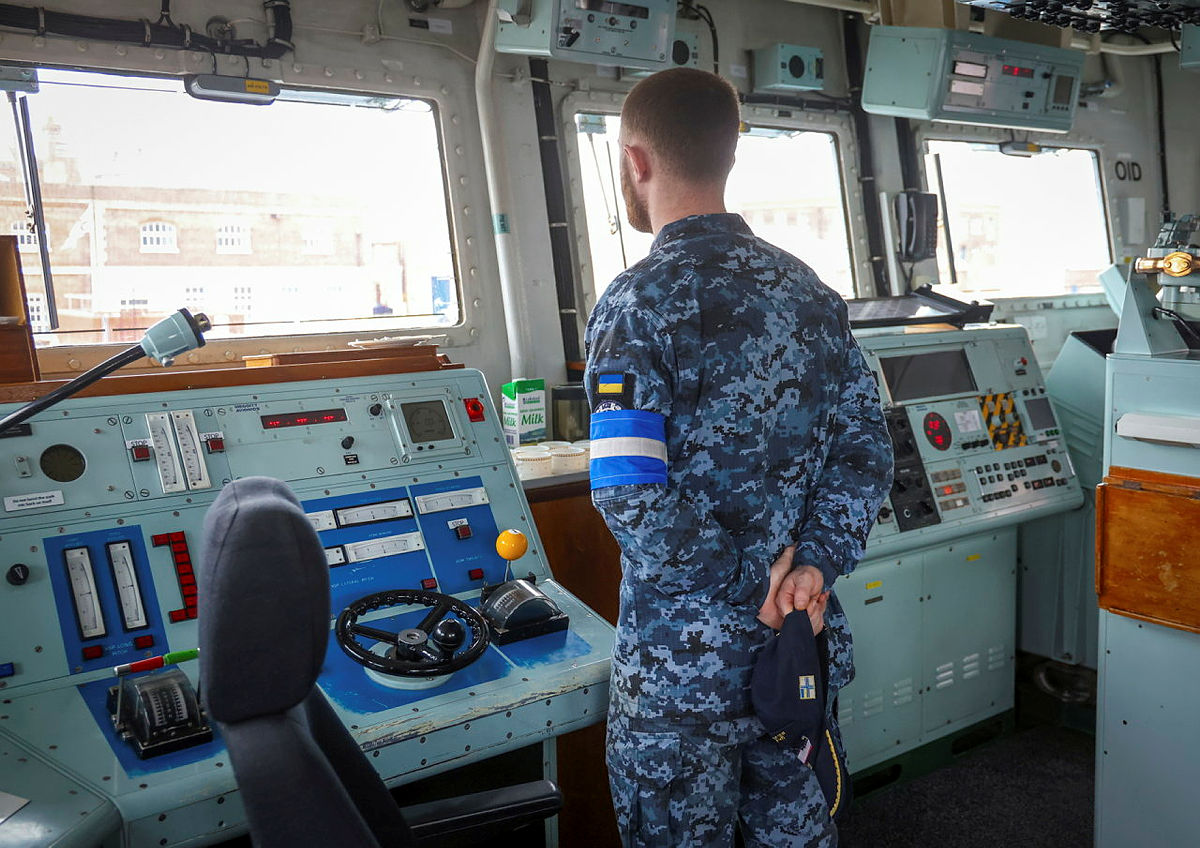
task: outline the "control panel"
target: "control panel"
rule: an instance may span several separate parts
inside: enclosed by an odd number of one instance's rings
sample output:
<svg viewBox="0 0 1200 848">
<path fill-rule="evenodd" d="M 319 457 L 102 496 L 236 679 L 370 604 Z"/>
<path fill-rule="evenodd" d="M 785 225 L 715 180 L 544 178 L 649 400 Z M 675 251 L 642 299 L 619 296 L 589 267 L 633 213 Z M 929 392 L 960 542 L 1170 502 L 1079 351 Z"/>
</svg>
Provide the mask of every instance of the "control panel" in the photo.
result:
<svg viewBox="0 0 1200 848">
<path fill-rule="evenodd" d="M 876 26 L 871 31 L 862 98 L 864 109 L 871 113 L 938 121 L 1067 132 L 1071 129 L 1080 87 L 1084 54 L 1078 51 L 996 38 L 966 31 L 912 27 Z"/>
<path fill-rule="evenodd" d="M 869 558 L 984 529 L 1012 524 L 1082 504 L 1082 494 L 1046 388 L 1023 327 L 988 327 L 963 331 L 867 336 L 859 342 L 878 384 L 895 456 L 894 483 L 867 545 Z"/>
<path fill-rule="evenodd" d="M 496 34 L 496 49 L 500 52 L 552 57 L 569 61 L 655 70 L 686 64 L 685 59 L 675 41 L 676 0 L 510 0 L 501 0 L 498 11 L 501 21 Z"/>
<path fill-rule="evenodd" d="M 96 844 L 120 831 L 128 844 L 205 844 L 226 839 L 246 829 L 218 727 L 208 725 L 196 695 L 198 623 L 196 568 L 204 550 L 203 517 L 224 484 L 260 474 L 284 480 L 295 491 L 323 546 L 329 572 L 332 611 L 330 641 L 318 685 L 389 785 L 404 783 L 592 723 L 605 715 L 612 628 L 553 580 L 482 377 L 477 371 L 452 369 L 430 373 L 66 400 L 0 439 L 0 571 L 0 743 L 45 762 L 75 792 L 98 796 L 106 811 L 83 817 L 18 777 L 0 787 L 31 802 L 0 826 L 0 843 L 11 826 L 72 836 L 76 844 Z M 393 592 L 398 602 L 385 612 L 371 607 L 369 632 L 400 629 L 410 635 L 427 610 L 407 599 L 427 591 L 449 596 L 467 618 L 478 608 L 495 636 L 451 673 L 413 685 L 356 662 L 334 631 L 339 614 L 370 596 Z M 458 620 L 448 616 L 419 650 L 454 656 L 465 635 Z"/>
</svg>

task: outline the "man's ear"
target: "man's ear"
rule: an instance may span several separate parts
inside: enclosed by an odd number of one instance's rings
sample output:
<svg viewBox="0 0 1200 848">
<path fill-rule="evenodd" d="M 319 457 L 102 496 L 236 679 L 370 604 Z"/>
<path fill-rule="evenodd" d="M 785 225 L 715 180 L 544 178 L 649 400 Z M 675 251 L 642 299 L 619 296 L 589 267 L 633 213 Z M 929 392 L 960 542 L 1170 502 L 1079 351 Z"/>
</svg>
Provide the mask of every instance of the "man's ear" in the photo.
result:
<svg viewBox="0 0 1200 848">
<path fill-rule="evenodd" d="M 646 149 L 638 145 L 626 144 L 623 149 L 630 162 L 631 169 L 635 182 L 641 183 L 646 181 L 651 173 L 651 160 Z"/>
</svg>

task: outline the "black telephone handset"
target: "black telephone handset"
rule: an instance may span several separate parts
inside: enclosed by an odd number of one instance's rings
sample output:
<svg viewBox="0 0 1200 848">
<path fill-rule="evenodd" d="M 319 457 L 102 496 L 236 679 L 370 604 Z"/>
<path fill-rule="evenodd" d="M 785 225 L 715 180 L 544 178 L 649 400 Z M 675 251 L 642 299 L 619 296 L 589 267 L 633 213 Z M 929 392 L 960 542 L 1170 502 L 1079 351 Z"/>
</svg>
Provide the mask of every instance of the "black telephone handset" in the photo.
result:
<svg viewBox="0 0 1200 848">
<path fill-rule="evenodd" d="M 897 226 L 898 244 L 897 259 L 906 262 L 914 262 L 936 257 L 938 199 L 936 194 L 914 191 L 905 191 L 897 194 L 894 201 Z"/>
</svg>

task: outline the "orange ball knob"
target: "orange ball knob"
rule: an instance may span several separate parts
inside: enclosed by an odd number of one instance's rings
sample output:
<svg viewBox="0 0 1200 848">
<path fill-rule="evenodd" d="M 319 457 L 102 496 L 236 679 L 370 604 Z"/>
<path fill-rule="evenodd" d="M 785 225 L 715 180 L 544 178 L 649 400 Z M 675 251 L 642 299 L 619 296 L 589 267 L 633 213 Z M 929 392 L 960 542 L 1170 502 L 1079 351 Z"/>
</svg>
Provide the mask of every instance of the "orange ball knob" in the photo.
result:
<svg viewBox="0 0 1200 848">
<path fill-rule="evenodd" d="M 523 532 L 513 529 L 508 529 L 501 532 L 497 538 L 495 546 L 497 552 L 504 560 L 513 561 L 523 556 L 528 551 L 528 540 Z"/>
</svg>

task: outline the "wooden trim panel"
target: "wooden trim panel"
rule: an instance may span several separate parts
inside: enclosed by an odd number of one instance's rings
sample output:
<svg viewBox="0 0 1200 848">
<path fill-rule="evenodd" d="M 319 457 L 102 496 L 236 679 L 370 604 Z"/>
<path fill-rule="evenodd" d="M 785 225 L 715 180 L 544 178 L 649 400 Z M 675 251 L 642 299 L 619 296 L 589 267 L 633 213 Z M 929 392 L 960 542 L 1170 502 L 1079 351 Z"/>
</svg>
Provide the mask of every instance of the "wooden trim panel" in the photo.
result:
<svg viewBox="0 0 1200 848">
<path fill-rule="evenodd" d="M 1197 531 L 1200 526 L 1200 479 L 1136 469 L 1113 467 L 1097 489 L 1096 512 L 1096 588 L 1099 606 L 1115 614 L 1200 634 L 1200 546 L 1197 542 Z"/>
</svg>

